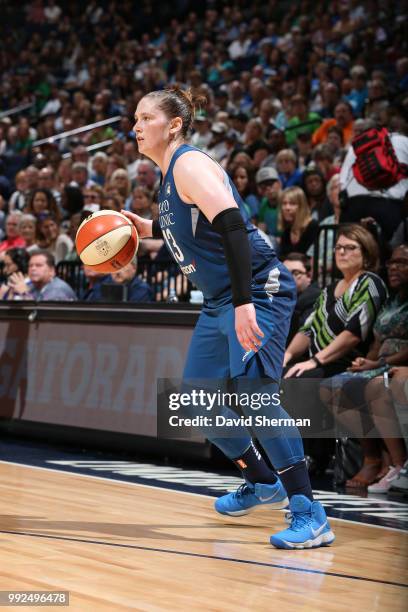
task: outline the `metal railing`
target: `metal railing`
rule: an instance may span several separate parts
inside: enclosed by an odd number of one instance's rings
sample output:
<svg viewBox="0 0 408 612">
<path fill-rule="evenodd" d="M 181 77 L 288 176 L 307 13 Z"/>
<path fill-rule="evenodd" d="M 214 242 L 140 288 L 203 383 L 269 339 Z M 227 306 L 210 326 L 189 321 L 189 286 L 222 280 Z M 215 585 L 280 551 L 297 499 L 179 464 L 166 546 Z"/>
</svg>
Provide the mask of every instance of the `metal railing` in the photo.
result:
<svg viewBox="0 0 408 612">
<path fill-rule="evenodd" d="M 190 292 L 192 285 L 188 280 L 181 272 L 177 264 L 172 262 L 168 263 L 158 263 L 154 261 L 147 261 L 139 260 L 138 265 L 137 276 L 148 284 L 152 288 L 155 302 L 164 302 L 175 295 L 180 302 L 185 302 L 189 300 Z M 73 289 L 79 298 L 83 296 L 88 287 L 87 279 L 84 274 L 81 262 L 62 261 L 57 265 L 56 269 L 58 277 L 67 282 Z"/>
<path fill-rule="evenodd" d="M 12 108 L 6 111 L 0 112 L 0 119 L 11 116 L 12 115 L 20 113 L 33 107 L 35 103 L 31 102 L 30 103 L 26 103 Z"/>
<path fill-rule="evenodd" d="M 33 147 L 40 146 L 44 144 L 52 144 L 62 139 L 67 137 L 72 136 L 97 128 L 119 122 L 123 116 L 117 115 L 117 116 L 99 121 L 82 127 L 67 131 L 42 139 L 34 141 L 32 144 Z"/>
<path fill-rule="evenodd" d="M 340 275 L 336 267 L 335 261 L 334 248 L 338 225 L 334 224 L 332 225 L 320 225 L 318 234 L 313 247 L 313 260 L 312 264 L 313 272 L 313 281 L 318 283 L 322 288 L 334 282 L 334 279 Z"/>
<path fill-rule="evenodd" d="M 87 146 L 86 149 L 89 152 L 95 151 L 109 146 L 113 143 L 113 139 L 109 139 L 104 141 Z M 62 155 L 63 160 L 64 159 L 71 158 L 72 154 L 72 152 L 68 152 Z"/>
<path fill-rule="evenodd" d="M 154 301 L 161 302 L 168 300 L 170 296 L 175 294 L 180 302 L 188 301 L 190 292 L 193 286 L 181 272 L 177 264 L 173 262 L 160 262 L 139 260 L 137 275 L 153 289 Z M 319 284 L 322 288 L 332 283 L 340 275 L 335 265 L 334 246 L 338 225 L 324 225 L 319 227 L 319 233 L 313 248 L 313 280 Z M 63 261 L 56 266 L 57 275 L 68 283 L 80 298 L 87 289 L 87 281 L 83 271 L 81 262 Z M 6 281 L 2 262 L 0 262 L 0 284 Z"/>
</svg>

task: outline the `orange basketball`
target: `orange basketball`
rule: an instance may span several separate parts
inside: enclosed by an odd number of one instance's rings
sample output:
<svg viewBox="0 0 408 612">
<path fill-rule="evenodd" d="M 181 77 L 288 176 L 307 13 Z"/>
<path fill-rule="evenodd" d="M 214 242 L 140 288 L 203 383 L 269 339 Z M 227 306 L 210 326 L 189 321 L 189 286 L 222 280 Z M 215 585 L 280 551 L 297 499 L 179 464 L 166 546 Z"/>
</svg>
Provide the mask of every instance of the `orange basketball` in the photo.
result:
<svg viewBox="0 0 408 612">
<path fill-rule="evenodd" d="M 122 268 L 131 261 L 138 249 L 139 239 L 135 226 L 121 213 L 109 210 L 104 210 L 92 214 L 83 221 L 78 229 L 75 241 L 78 254 L 83 263 L 99 272 L 106 273 L 112 273 Z"/>
</svg>

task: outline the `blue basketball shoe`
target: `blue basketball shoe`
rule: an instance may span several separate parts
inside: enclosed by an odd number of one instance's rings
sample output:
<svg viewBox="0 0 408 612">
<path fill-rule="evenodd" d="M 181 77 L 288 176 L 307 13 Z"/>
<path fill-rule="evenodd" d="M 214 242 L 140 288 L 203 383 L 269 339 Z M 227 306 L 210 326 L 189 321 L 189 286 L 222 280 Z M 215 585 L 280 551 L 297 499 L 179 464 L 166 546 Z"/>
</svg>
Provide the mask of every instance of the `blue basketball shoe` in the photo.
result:
<svg viewBox="0 0 408 612">
<path fill-rule="evenodd" d="M 269 509 L 281 509 L 286 507 L 289 503 L 286 492 L 279 478 L 275 484 L 264 484 L 258 483 L 254 485 L 247 483 L 242 484 L 235 492 L 224 495 L 216 500 L 214 506 L 217 512 L 224 515 L 235 516 L 240 516 L 245 515 L 258 508 L 265 507 Z"/>
<path fill-rule="evenodd" d="M 278 548 L 291 549 L 300 549 L 311 548 L 329 545 L 335 540 L 334 532 L 332 532 L 323 507 L 320 502 L 316 501 L 312 502 L 305 495 L 294 495 L 290 501 L 291 520 L 290 527 L 276 534 L 271 536 L 270 541 L 272 545 Z"/>
</svg>

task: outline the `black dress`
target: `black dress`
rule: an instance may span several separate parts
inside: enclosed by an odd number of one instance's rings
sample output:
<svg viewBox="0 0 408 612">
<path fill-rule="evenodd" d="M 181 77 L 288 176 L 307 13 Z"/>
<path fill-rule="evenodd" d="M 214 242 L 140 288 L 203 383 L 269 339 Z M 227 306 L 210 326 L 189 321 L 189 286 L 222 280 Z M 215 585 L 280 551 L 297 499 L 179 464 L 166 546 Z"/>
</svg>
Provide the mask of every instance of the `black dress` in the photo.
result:
<svg viewBox="0 0 408 612">
<path fill-rule="evenodd" d="M 281 237 L 281 239 L 279 255 L 281 259 L 290 253 L 293 252 L 306 254 L 309 248 L 314 242 L 318 235 L 319 229 L 319 224 L 317 220 L 312 219 L 306 227 L 300 237 L 299 241 L 295 243 L 292 242 L 290 236 L 291 228 L 285 229 Z"/>
</svg>

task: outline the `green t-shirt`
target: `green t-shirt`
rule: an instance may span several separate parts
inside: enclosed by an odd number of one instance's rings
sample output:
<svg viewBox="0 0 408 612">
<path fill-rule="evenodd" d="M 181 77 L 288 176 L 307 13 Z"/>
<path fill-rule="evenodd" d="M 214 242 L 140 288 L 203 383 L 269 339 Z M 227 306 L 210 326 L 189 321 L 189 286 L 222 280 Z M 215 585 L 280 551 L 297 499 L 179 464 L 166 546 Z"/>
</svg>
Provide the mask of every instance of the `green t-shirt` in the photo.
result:
<svg viewBox="0 0 408 612">
<path fill-rule="evenodd" d="M 261 201 L 259 211 L 258 220 L 261 222 L 266 224 L 267 229 L 267 233 L 268 233 L 274 236 L 278 235 L 277 225 L 278 215 L 277 207 L 272 207 L 270 204 L 268 199 L 265 196 Z"/>
<path fill-rule="evenodd" d="M 297 117 L 292 117 L 288 122 L 287 128 L 285 130 L 285 135 L 288 146 L 295 144 L 298 133 L 312 133 L 318 128 L 321 123 L 321 116 L 314 112 L 309 112 L 306 120 L 301 120 Z M 298 128 L 294 127 L 298 125 L 300 126 Z"/>
</svg>

